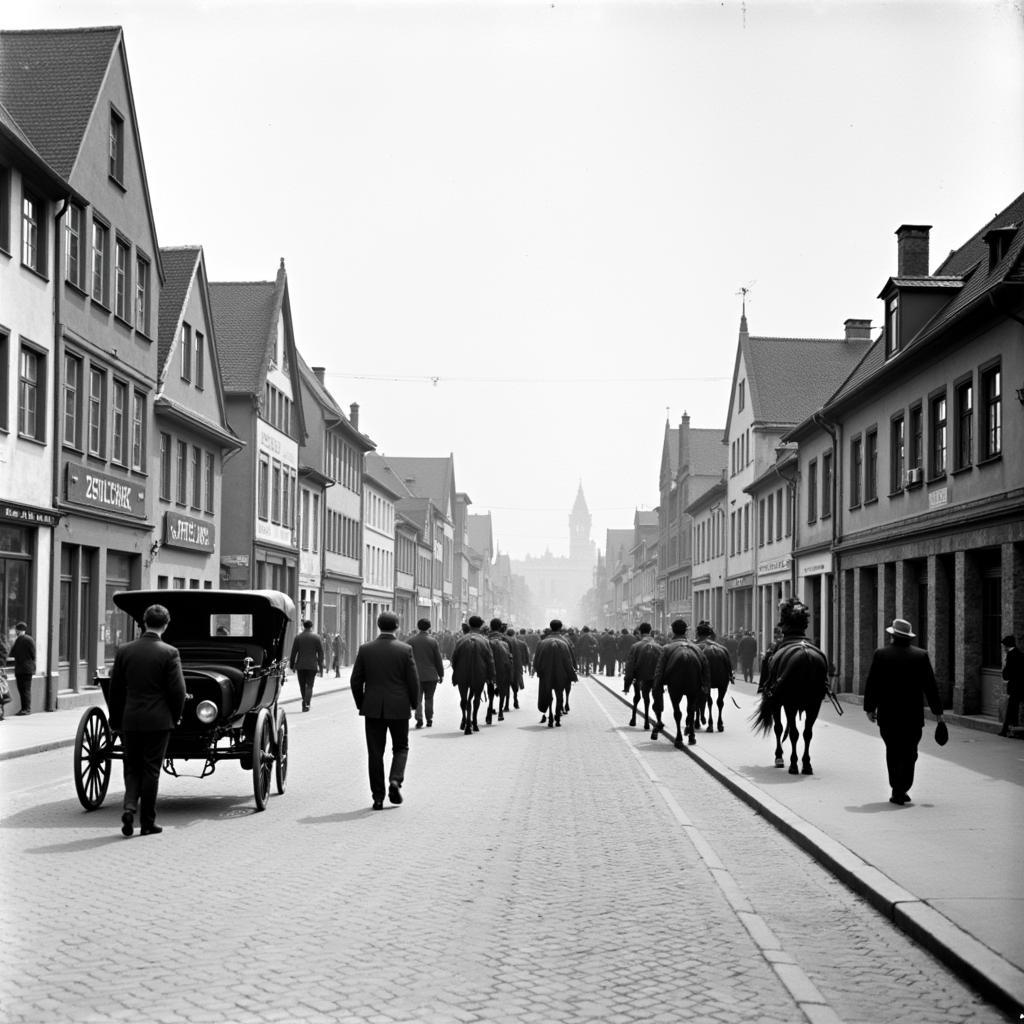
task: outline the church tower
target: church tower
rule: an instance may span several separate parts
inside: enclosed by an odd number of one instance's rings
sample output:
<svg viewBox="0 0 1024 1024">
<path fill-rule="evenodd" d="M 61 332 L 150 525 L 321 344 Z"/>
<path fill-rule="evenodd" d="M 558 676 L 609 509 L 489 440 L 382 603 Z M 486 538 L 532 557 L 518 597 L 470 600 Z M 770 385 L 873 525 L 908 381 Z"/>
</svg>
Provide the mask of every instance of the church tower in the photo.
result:
<svg viewBox="0 0 1024 1024">
<path fill-rule="evenodd" d="M 592 519 L 587 506 L 582 487 L 581 480 L 572 511 L 569 517 L 570 539 L 570 560 L 588 563 L 592 562 L 594 557 L 593 546 L 590 537 Z"/>
</svg>

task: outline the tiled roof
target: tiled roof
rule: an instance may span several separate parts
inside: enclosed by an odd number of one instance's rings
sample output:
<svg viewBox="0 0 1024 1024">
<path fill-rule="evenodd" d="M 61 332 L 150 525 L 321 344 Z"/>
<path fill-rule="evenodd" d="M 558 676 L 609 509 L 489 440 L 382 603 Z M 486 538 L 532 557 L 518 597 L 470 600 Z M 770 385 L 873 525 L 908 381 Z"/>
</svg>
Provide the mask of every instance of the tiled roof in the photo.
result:
<svg viewBox="0 0 1024 1024">
<path fill-rule="evenodd" d="M 717 476 L 726 467 L 728 452 L 722 441 L 722 431 L 718 429 L 690 429 L 689 436 L 690 457 L 689 472 L 691 476 Z"/>
<path fill-rule="evenodd" d="M 398 476 L 393 472 L 388 459 L 378 454 L 372 452 L 366 454 L 364 460 L 364 472 L 379 486 L 393 494 L 394 498 L 410 498 L 414 496 Z"/>
<path fill-rule="evenodd" d="M 666 426 L 663 446 L 663 450 L 667 449 L 669 466 L 668 467 L 670 479 L 675 479 L 678 469 L 678 462 L 679 432 L 678 428 L 673 428 Z"/>
<path fill-rule="evenodd" d="M 965 277 L 980 262 L 988 259 L 988 246 L 983 237 L 992 229 L 1014 224 L 1019 225 L 1024 221 L 1024 192 L 997 214 L 959 248 L 951 252 L 935 271 L 937 276 L 946 275 Z"/>
<path fill-rule="evenodd" d="M 482 554 L 493 550 L 493 526 L 490 512 L 485 514 L 471 514 L 467 516 L 467 530 L 469 543 L 472 548 Z"/>
<path fill-rule="evenodd" d="M 255 394 L 259 391 L 269 360 L 268 348 L 278 306 L 277 287 L 274 281 L 233 283 L 210 283 L 209 288 L 220 356 L 222 375 L 225 393 Z"/>
<path fill-rule="evenodd" d="M 633 528 L 627 529 L 608 529 L 606 533 L 606 539 L 605 558 L 609 565 L 615 564 L 624 554 L 630 550 L 633 544 Z"/>
<path fill-rule="evenodd" d="M 122 34 L 119 27 L 89 28 L 0 32 L 0 99 L 45 159 L 64 177 L 70 176 L 115 46 Z"/>
<path fill-rule="evenodd" d="M 182 316 L 183 310 L 196 270 L 201 252 L 198 246 L 161 248 L 160 253 L 164 268 L 165 278 L 160 292 L 158 338 L 158 364 L 162 372 L 166 364 Z"/>
<path fill-rule="evenodd" d="M 452 485 L 451 456 L 441 458 L 395 457 L 387 456 L 386 460 L 395 474 L 412 494 L 430 499 L 440 510 L 447 508 Z"/>
<path fill-rule="evenodd" d="M 748 384 L 755 420 L 765 423 L 796 425 L 822 406 L 862 358 L 871 345 L 870 340 L 814 339 L 751 337 L 744 339 L 741 334 L 741 344 L 744 348 Z"/>
<path fill-rule="evenodd" d="M 945 288 L 956 289 L 963 286 L 963 279 L 958 276 L 916 276 L 912 277 L 896 277 L 890 278 L 890 282 L 899 287 L 911 288 L 916 287 L 920 288 L 939 289 Z"/>
</svg>

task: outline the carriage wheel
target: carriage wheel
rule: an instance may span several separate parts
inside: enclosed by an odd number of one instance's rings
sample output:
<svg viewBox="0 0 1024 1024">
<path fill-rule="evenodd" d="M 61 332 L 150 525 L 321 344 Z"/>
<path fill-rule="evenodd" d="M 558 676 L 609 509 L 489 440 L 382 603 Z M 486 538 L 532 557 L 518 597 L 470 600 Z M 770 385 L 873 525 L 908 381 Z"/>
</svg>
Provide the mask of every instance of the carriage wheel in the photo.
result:
<svg viewBox="0 0 1024 1024">
<path fill-rule="evenodd" d="M 284 709 L 280 709 L 278 713 L 275 771 L 276 790 L 279 795 L 285 793 L 288 765 L 288 728 L 287 717 Z"/>
<path fill-rule="evenodd" d="M 111 771 L 110 747 L 113 743 L 105 712 L 100 707 L 90 707 L 82 716 L 76 734 L 74 746 L 74 778 L 77 794 L 81 804 L 88 812 L 99 808 L 103 803 L 109 783 Z"/>
<path fill-rule="evenodd" d="M 252 769 L 253 775 L 253 789 L 257 810 L 262 811 L 266 807 L 270 790 L 270 780 L 274 762 L 273 743 L 273 729 L 269 711 L 265 708 L 260 710 L 253 735 Z"/>
</svg>

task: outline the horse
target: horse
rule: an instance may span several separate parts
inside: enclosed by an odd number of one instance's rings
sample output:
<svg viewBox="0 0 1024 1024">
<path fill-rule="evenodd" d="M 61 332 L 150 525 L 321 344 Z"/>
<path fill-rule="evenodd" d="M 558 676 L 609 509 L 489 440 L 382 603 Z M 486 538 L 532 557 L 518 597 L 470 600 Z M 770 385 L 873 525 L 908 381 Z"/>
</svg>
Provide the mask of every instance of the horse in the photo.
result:
<svg viewBox="0 0 1024 1024">
<path fill-rule="evenodd" d="M 655 741 L 664 729 L 662 718 L 664 703 L 663 693 L 666 688 L 673 706 L 673 714 L 676 724 L 675 748 L 682 749 L 684 730 L 689 745 L 696 744 L 694 722 L 699 704 L 703 703 L 704 695 L 709 691 L 710 671 L 707 657 L 696 644 L 678 637 L 663 648 L 658 663 L 653 686 L 655 723 L 650 738 Z M 683 714 L 680 705 L 684 695 L 686 700 L 685 731 L 682 727 Z"/>
<path fill-rule="evenodd" d="M 479 709 L 482 699 L 484 686 L 482 682 L 460 682 L 458 686 L 460 697 L 460 705 L 462 712 L 462 719 L 460 728 L 467 736 L 475 732 L 479 732 L 479 727 L 477 721 Z"/>
<path fill-rule="evenodd" d="M 717 731 L 724 732 L 723 711 L 726 692 L 733 679 L 733 672 L 731 658 L 727 649 L 721 644 L 709 637 L 705 638 L 698 637 L 697 646 L 701 648 L 709 664 L 710 680 L 710 689 L 700 707 L 702 725 L 703 723 L 705 706 L 707 710 L 707 719 L 706 732 L 714 732 L 713 707 L 717 703 L 718 713 Z M 712 697 L 711 690 L 717 691 L 717 699 Z"/>
<path fill-rule="evenodd" d="M 797 774 L 797 745 L 800 731 L 798 717 L 801 712 L 805 716 L 803 733 L 804 745 L 801 774 L 813 775 L 809 752 L 814 725 L 827 692 L 829 663 L 825 653 L 804 637 L 794 642 L 783 642 L 770 657 L 760 704 L 751 720 L 754 731 L 766 736 L 772 727 L 776 736 L 775 767 L 784 767 L 782 741 L 788 737 L 791 743 L 790 774 Z M 780 722 L 783 710 L 786 715 L 785 732 Z"/>
</svg>

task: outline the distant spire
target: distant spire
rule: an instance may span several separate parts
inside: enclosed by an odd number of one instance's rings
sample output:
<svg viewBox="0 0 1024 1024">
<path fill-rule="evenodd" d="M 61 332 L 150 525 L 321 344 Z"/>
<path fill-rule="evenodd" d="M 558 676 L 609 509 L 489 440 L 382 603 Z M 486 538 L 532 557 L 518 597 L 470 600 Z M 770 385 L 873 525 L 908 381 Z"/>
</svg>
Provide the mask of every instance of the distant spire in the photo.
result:
<svg viewBox="0 0 1024 1024">
<path fill-rule="evenodd" d="M 574 514 L 583 512 L 585 514 L 589 512 L 582 488 L 582 480 L 580 479 L 577 493 L 572 511 Z"/>
<path fill-rule="evenodd" d="M 739 329 L 741 334 L 748 334 L 748 328 L 745 307 L 745 302 L 746 296 L 750 290 L 746 285 L 740 288 L 739 293 L 742 297 L 740 329 Z"/>
</svg>

